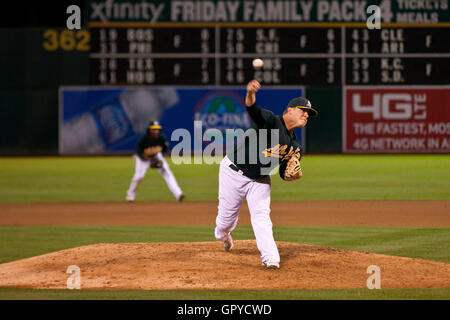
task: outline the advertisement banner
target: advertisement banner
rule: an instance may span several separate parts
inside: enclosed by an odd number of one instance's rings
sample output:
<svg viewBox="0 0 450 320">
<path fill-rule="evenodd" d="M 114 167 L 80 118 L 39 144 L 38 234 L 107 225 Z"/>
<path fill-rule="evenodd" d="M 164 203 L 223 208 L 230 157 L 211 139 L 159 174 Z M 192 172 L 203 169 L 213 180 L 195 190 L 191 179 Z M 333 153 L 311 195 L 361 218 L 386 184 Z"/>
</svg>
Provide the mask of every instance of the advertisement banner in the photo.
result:
<svg viewBox="0 0 450 320">
<path fill-rule="evenodd" d="M 449 21 L 448 0 L 365 0 L 344 1 L 340 0 L 288 0 L 282 1 L 274 0 L 270 1 L 262 0 L 169 0 L 86 0 L 88 19 L 92 27 L 92 23 L 124 22 L 143 22 L 150 23 L 173 22 L 199 22 L 203 23 L 238 22 L 364 22 L 369 18 L 368 8 L 373 5 L 379 6 L 382 21 L 388 23 L 436 23 Z"/>
<path fill-rule="evenodd" d="M 150 121 L 160 121 L 163 127 L 162 132 L 166 137 L 171 148 L 179 142 L 177 137 L 172 140 L 172 133 L 176 130 L 189 133 L 191 140 L 191 149 L 198 145 L 203 149 L 217 137 L 217 132 L 222 132 L 224 147 L 226 147 L 227 129 L 249 129 L 253 124 L 246 111 L 244 101 L 246 93 L 245 88 L 215 87 L 176 87 L 168 86 L 154 87 L 89 87 L 60 87 L 59 153 L 64 155 L 75 154 L 79 155 L 88 154 L 128 153 L 134 152 L 135 145 L 140 136 L 144 134 Z M 282 114 L 290 99 L 304 95 L 303 87 L 265 88 L 258 91 L 257 102 L 261 107 L 268 109 L 278 115 Z M 297 129 L 295 133 L 304 146 L 302 130 Z M 193 139 L 198 138 L 199 144 Z"/>
<path fill-rule="evenodd" d="M 373 153 L 423 153 L 450 152 L 450 86 L 390 87 L 360 87 L 350 86 L 344 88 L 343 101 L 343 152 Z"/>
</svg>

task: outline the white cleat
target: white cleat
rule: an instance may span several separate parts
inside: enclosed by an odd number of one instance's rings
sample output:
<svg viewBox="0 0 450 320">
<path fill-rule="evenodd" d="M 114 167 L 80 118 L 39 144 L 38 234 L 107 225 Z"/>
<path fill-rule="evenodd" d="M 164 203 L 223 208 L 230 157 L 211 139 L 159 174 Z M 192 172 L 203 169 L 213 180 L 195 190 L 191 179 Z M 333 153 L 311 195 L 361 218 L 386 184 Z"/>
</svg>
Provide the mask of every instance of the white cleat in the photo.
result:
<svg viewBox="0 0 450 320">
<path fill-rule="evenodd" d="M 225 251 L 230 252 L 233 247 L 233 239 L 231 235 L 232 234 L 229 234 L 226 239 L 222 241 L 223 245 Z"/>
<path fill-rule="evenodd" d="M 129 202 L 134 202 L 135 201 L 135 197 L 131 195 L 127 195 L 126 197 L 126 201 Z"/>
<path fill-rule="evenodd" d="M 268 269 L 279 269 L 280 267 L 280 266 L 279 262 L 267 260 L 268 261 L 264 261 L 263 264 Z"/>
</svg>

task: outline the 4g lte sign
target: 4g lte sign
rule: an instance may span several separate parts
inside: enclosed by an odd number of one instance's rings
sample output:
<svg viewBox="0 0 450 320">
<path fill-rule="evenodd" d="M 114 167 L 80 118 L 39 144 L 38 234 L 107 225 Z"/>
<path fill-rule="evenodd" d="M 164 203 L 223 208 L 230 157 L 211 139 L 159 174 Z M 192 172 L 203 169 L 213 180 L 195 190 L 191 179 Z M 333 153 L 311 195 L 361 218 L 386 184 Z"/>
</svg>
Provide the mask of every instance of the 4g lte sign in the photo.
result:
<svg viewBox="0 0 450 320">
<path fill-rule="evenodd" d="M 355 113 L 367 113 L 371 114 L 373 120 L 385 119 L 386 120 L 395 120 L 426 119 L 426 104 L 427 98 L 426 94 L 396 93 L 387 93 L 383 94 L 379 93 L 374 93 L 372 96 L 372 103 L 368 105 L 362 105 L 361 100 L 362 94 L 357 93 L 352 96 L 352 108 Z"/>
<path fill-rule="evenodd" d="M 345 87 L 343 98 L 343 152 L 380 153 L 393 153 L 438 152 L 450 152 L 450 87 Z"/>
</svg>

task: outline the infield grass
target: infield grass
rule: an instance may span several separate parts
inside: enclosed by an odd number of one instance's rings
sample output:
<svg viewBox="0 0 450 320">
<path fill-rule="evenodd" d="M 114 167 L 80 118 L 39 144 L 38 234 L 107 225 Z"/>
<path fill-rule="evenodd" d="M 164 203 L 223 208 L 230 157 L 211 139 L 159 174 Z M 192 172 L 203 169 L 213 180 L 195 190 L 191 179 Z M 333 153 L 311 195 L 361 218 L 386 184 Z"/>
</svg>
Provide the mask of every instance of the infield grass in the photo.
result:
<svg viewBox="0 0 450 320">
<path fill-rule="evenodd" d="M 129 243 L 146 242 L 185 242 L 214 241 L 214 226 L 209 226 L 0 226 L 0 263 L 11 261 L 84 245 L 100 243 L 118 243 L 125 242 Z M 300 226 L 274 226 L 274 236 L 277 241 L 282 241 L 323 246 L 369 252 L 439 261 L 450 263 L 450 228 L 387 227 L 322 227 Z M 232 236 L 237 240 L 254 239 L 253 229 L 249 226 L 238 226 Z"/>
<path fill-rule="evenodd" d="M 358 289 L 349 289 L 303 290 L 296 290 L 292 289 L 286 290 L 151 290 L 107 290 L 103 291 L 97 290 L 62 290 L 40 289 L 18 289 L 0 288 L 0 300 L 182 300 L 293 300 L 450 300 L 450 288 L 416 289 L 384 289 L 380 290 Z"/>
<path fill-rule="evenodd" d="M 302 160 L 304 175 L 300 181 L 284 182 L 277 175 L 272 177 L 272 200 L 450 200 L 450 155 L 308 155 Z M 134 171 L 134 161 L 131 156 L 116 157 L 62 157 L 0 158 L 0 202 L 74 202 L 97 201 L 124 201 L 125 194 Z M 175 165 L 169 160 L 169 164 L 181 187 L 187 195 L 186 201 L 216 201 L 218 186 L 218 164 L 210 165 L 197 165 L 191 164 Z M 137 200 L 174 200 L 160 174 L 154 170 L 149 170 L 140 187 Z"/>
</svg>

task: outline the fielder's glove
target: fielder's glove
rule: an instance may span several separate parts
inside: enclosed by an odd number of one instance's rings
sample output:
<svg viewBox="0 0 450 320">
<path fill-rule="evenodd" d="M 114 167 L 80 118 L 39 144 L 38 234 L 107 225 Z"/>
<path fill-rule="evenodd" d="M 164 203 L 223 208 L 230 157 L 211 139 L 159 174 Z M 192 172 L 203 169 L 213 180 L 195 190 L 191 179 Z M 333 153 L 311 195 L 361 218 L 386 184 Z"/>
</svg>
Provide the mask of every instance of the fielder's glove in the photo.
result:
<svg viewBox="0 0 450 320">
<path fill-rule="evenodd" d="M 161 168 L 163 164 L 162 161 L 155 156 L 149 160 L 151 161 L 150 163 L 150 167 L 153 168 Z"/>
<path fill-rule="evenodd" d="M 300 153 L 296 153 L 286 162 L 284 164 L 280 165 L 280 171 L 279 169 L 280 176 L 283 180 L 288 181 L 292 181 L 301 178 L 302 174 L 301 166 L 300 162 L 301 158 L 301 154 Z"/>
</svg>

